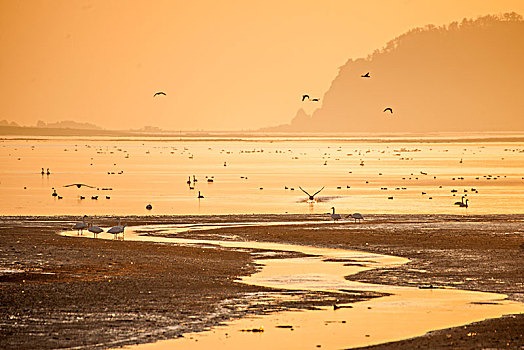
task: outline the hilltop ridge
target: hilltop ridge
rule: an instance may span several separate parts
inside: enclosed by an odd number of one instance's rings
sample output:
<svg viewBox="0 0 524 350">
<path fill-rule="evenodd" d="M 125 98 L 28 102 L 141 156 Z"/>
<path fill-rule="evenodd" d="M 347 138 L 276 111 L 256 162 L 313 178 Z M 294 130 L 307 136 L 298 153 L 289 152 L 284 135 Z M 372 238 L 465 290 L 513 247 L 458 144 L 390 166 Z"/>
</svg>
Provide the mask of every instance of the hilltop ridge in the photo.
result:
<svg viewBox="0 0 524 350">
<path fill-rule="evenodd" d="M 322 99 L 322 105 L 310 116 L 300 109 L 290 124 L 262 129 L 266 131 L 329 132 L 335 131 L 362 132 L 417 132 L 440 131 L 509 131 L 524 130 L 524 100 L 522 96 L 524 88 L 524 22 L 521 15 L 513 13 L 495 16 L 491 15 L 472 20 L 467 19 L 444 26 L 437 27 L 433 25 L 413 29 L 389 42 L 383 49 L 375 51 L 366 58 L 350 59 L 339 68 L 339 72 Z M 382 112 L 387 107 L 392 107 L 393 114 Z M 371 78 L 360 77 L 370 71 Z"/>
</svg>

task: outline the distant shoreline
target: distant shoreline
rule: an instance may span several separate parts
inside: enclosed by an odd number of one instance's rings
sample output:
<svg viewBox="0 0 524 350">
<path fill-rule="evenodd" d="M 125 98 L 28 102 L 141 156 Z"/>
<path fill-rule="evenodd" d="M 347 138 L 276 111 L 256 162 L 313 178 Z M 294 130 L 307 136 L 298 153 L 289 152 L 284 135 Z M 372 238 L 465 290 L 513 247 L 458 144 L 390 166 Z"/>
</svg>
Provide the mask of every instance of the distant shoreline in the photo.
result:
<svg viewBox="0 0 524 350">
<path fill-rule="evenodd" d="M 23 127 L 0 127 L 0 140 L 4 141 L 15 140 L 41 140 L 49 138 L 73 138 L 77 140 L 92 140 L 96 138 L 106 141 L 153 141 L 176 142 L 182 141 L 191 142 L 212 142 L 216 141 L 239 142 L 281 142 L 320 141 L 356 143 L 360 142 L 381 143 L 450 143 L 507 142 L 524 142 L 524 131 L 510 132 L 455 132 L 429 133 L 425 134 L 419 133 L 380 133 L 363 135 L 362 133 L 279 133 L 220 131 L 197 132 L 189 131 L 157 133 L 150 133 L 135 131 L 70 129 Z"/>
</svg>

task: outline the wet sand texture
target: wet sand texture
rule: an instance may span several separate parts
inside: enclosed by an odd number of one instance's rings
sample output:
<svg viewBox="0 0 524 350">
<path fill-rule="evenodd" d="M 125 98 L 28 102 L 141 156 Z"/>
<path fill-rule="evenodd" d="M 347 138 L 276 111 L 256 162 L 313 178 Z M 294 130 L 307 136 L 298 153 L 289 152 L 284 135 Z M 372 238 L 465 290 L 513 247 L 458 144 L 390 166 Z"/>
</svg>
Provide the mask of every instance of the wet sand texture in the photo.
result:
<svg viewBox="0 0 524 350">
<path fill-rule="evenodd" d="M 76 218 L 55 218 L 46 222 L 3 218 L 0 224 L 1 251 L 0 298 L 0 348 L 23 349 L 69 347 L 102 348 L 179 336 L 186 332 L 205 328 L 234 316 L 287 308 L 305 308 L 332 302 L 331 296 L 304 298 L 302 303 L 291 305 L 266 305 L 257 309 L 250 306 L 254 300 L 267 300 L 268 290 L 236 283 L 234 278 L 254 271 L 256 265 L 247 252 L 120 241 L 111 242 L 58 236 L 54 232 L 71 227 Z M 426 284 L 505 293 L 515 300 L 523 300 L 523 257 L 522 218 L 517 216 L 471 217 L 421 217 L 377 218 L 359 226 L 335 225 L 328 228 L 295 227 L 235 228 L 194 233 L 190 236 L 236 235 L 244 239 L 318 245 L 356 249 L 409 257 L 413 262 L 390 271 L 374 270 L 351 277 L 362 281 L 403 285 Z M 390 348 L 437 347 L 472 348 L 518 348 L 524 345 L 522 335 L 523 316 L 519 315 L 432 333 L 424 337 L 379 346 Z M 129 224 L 143 224 L 145 219 L 134 217 L 127 220 Z M 155 219 L 161 222 L 181 220 L 177 217 Z M 155 218 L 148 218 L 148 223 L 154 223 Z M 429 222 L 436 227 L 428 230 Z"/>
</svg>

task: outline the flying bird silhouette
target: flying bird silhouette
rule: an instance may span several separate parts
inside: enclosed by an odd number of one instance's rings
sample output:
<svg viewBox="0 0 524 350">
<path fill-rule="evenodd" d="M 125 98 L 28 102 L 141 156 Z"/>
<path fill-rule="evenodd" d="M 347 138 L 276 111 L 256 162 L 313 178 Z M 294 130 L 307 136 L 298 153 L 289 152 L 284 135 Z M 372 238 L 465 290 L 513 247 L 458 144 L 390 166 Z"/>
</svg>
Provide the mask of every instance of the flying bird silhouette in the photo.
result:
<svg viewBox="0 0 524 350">
<path fill-rule="evenodd" d="M 77 186 L 77 188 L 81 188 L 83 186 L 91 188 L 95 188 L 94 186 L 86 185 L 88 184 L 76 183 L 72 183 L 74 184 L 65 185 L 64 187 L 65 187 Z"/>
<path fill-rule="evenodd" d="M 161 91 L 160 92 L 156 92 L 154 95 L 155 98 L 157 95 L 162 95 L 166 96 L 166 93 L 165 93 Z"/>
<path fill-rule="evenodd" d="M 300 189 L 308 196 L 310 201 L 314 201 L 314 196 L 316 195 L 324 189 L 324 187 L 323 187 L 312 195 L 311 195 L 306 191 L 299 186 Z"/>
<path fill-rule="evenodd" d="M 303 101 L 307 98 L 309 101 L 309 95 L 305 94 L 302 96 L 302 101 Z"/>
<path fill-rule="evenodd" d="M 383 112 L 389 111 L 392 115 L 393 111 L 392 108 L 388 107 L 389 108 L 385 108 Z"/>
<path fill-rule="evenodd" d="M 365 74 L 360 76 L 364 78 L 369 78 L 370 77 L 370 73 L 369 72 L 368 72 Z"/>
<path fill-rule="evenodd" d="M 315 98 L 310 101 L 317 102 L 320 100 L 318 98 Z"/>
</svg>

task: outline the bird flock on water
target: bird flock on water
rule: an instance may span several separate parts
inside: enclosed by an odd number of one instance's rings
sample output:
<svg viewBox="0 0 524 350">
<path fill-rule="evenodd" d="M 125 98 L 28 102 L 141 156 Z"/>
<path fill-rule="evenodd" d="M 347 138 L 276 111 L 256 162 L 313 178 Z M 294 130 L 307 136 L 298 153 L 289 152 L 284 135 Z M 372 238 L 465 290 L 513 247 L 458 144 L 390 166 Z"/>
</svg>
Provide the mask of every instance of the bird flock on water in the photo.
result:
<svg viewBox="0 0 524 350">
<path fill-rule="evenodd" d="M 79 231 L 79 235 L 85 230 L 97 234 L 104 231 L 100 228 L 92 223 L 85 223 L 85 216 L 81 222 L 76 223 L 73 228 Z M 62 186 L 65 188 L 75 187 L 78 189 L 86 188 L 99 190 L 100 188 L 85 183 L 76 182 Z M 311 194 L 300 186 L 298 186 L 300 190 L 306 194 L 309 202 L 316 202 L 316 196 L 326 187 L 324 187 L 312 194 Z M 468 198 L 465 198 L 466 194 L 460 198 L 462 199 L 453 204 L 461 208 L 467 208 L 470 206 Z M 119 221 L 119 224 L 110 229 L 108 232 L 118 234 L 124 232 L 125 225 L 122 226 Z M 189 185 L 189 189 L 195 189 L 196 187 L 197 179 L 195 175 L 188 177 L 187 185 Z M 346 218 L 350 218 L 357 222 L 364 220 L 362 214 L 358 213 L 354 213 L 347 216 Z M 321 100 L 318 98 L 311 98 L 307 93 L 302 96 L 302 101 L 308 101 L 317 102 Z M 332 207 L 331 217 L 335 222 L 342 218 L 340 214 L 335 213 L 335 207 Z M 50 168 L 41 168 L 41 175 L 51 175 Z M 501 176 L 485 175 L 483 177 L 487 180 L 497 180 Z M 58 199 L 62 199 L 63 198 L 54 187 L 53 190 L 52 196 Z M 164 92 L 161 91 L 154 93 L 153 97 L 164 96 L 168 95 Z M 214 176 L 206 177 L 206 180 L 209 184 L 214 182 Z M 382 111 L 393 114 L 393 110 L 391 107 L 387 107 Z M 363 78 L 371 78 L 370 71 L 360 76 Z M 201 199 L 205 198 L 200 189 L 196 198 Z M 123 170 L 116 172 L 108 172 L 108 174 L 123 174 Z M 99 195 L 92 195 L 90 199 L 95 200 L 99 199 Z M 146 205 L 146 210 L 152 210 L 153 208 L 151 204 Z M 400 160 L 413 160 L 413 158 L 405 157 L 400 158 Z M 455 177 L 451 180 L 463 180 L 464 177 Z M 427 172 L 421 171 L 419 175 L 428 176 Z M 471 188 L 471 193 L 479 193 L 475 188 Z M 466 159 L 460 158 L 459 164 L 463 164 Z M 360 166 L 365 166 L 364 160 L 360 160 Z M 223 162 L 223 166 L 230 166 L 229 162 Z M 190 153 L 188 159 L 193 159 L 194 155 Z M 79 199 L 85 199 L 86 195 L 80 195 Z M 418 179 L 419 178 L 411 174 L 413 176 L 408 179 Z M 457 194 L 457 190 L 453 189 L 452 191 L 453 195 Z M 392 196 L 386 198 L 392 200 L 397 197 Z M 129 155 L 126 150 L 125 158 L 129 158 Z M 101 188 L 103 190 L 112 190 L 112 188 Z M 422 195 L 426 195 L 428 193 L 423 190 Z M 324 165 L 328 165 L 328 160 L 325 160 Z M 425 197 L 429 199 L 433 199 L 430 195 Z M 400 188 L 397 190 L 402 190 L 406 189 L 405 187 Z M 337 186 L 337 189 L 341 189 L 343 186 Z M 480 180 L 480 176 L 479 176 L 474 179 Z M 106 199 L 110 199 L 110 196 L 105 196 Z M 242 178 L 247 180 L 247 177 L 242 176 Z M 298 156 L 292 158 L 298 160 Z M 292 186 L 289 190 L 295 190 Z M 260 187 L 260 191 L 265 188 Z M 347 186 L 348 190 L 350 187 L 348 184 Z M 465 188 L 464 190 L 465 194 L 467 191 Z M 149 151 L 145 153 L 149 155 Z M 90 161 L 94 161 L 92 157 Z M 287 185 L 284 189 L 288 189 Z M 380 188 L 383 189 L 387 190 L 387 188 Z M 407 179 L 403 177 L 403 180 Z"/>
</svg>

